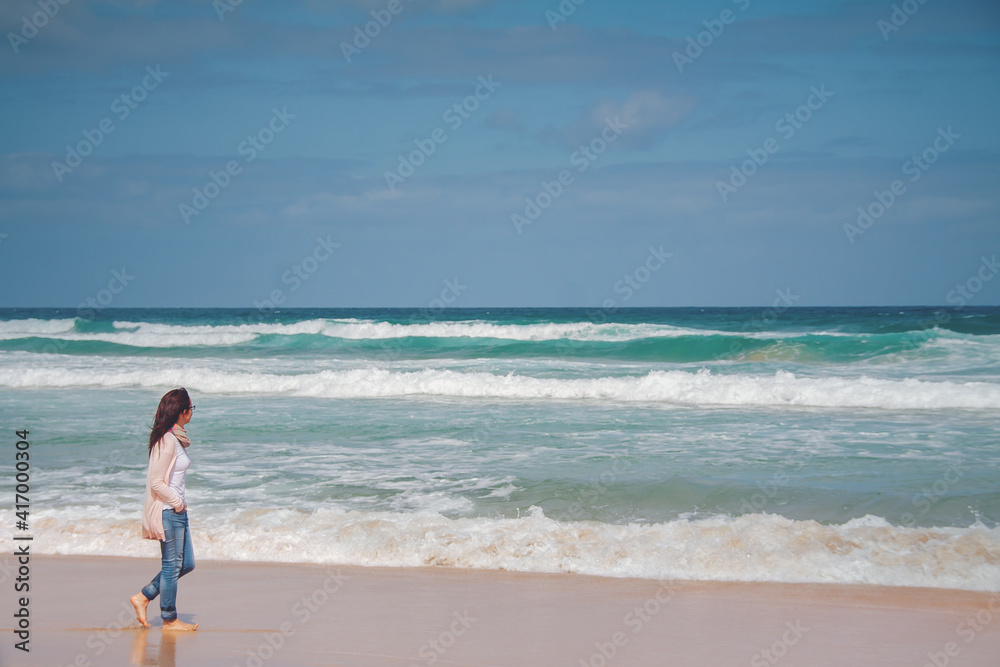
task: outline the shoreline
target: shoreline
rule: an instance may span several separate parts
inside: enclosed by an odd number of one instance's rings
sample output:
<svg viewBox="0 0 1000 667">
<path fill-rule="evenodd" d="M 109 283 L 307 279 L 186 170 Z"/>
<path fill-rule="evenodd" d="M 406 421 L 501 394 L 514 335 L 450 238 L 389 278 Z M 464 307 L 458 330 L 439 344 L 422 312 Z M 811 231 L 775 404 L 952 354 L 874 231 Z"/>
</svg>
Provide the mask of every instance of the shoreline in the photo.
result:
<svg viewBox="0 0 1000 667">
<path fill-rule="evenodd" d="M 0 646 L 0 664 L 29 666 L 126 664 L 259 666 L 264 665 L 563 665 L 580 666 L 691 664 L 722 665 L 934 665 L 992 666 L 1000 652 L 1000 594 L 947 589 L 830 584 L 646 580 L 594 576 L 425 567 L 399 568 L 202 560 L 179 584 L 178 607 L 180 620 L 202 624 L 195 633 L 163 633 L 155 600 L 148 609 L 152 629 L 141 630 L 127 600 L 159 570 L 157 559 L 42 555 L 31 557 L 30 654 L 15 649 L 12 622 L 18 595 L 9 582 L 0 598 L 4 641 Z"/>
<path fill-rule="evenodd" d="M 467 516 L 450 518 L 436 513 L 348 510 L 337 508 L 251 508 L 223 511 L 214 507 L 200 510 L 191 527 L 198 559 L 243 562 L 324 564 L 330 561 L 367 567 L 420 567 L 429 565 L 495 571 L 561 573 L 624 578 L 924 587 L 1000 593 L 1000 527 L 898 527 L 873 514 L 839 524 L 766 513 L 671 519 L 661 523 L 607 523 L 597 520 L 552 519 L 534 506 L 518 517 Z M 103 518 L 86 509 L 68 508 L 37 510 L 35 544 L 47 554 L 148 558 L 159 558 L 158 544 L 140 538 L 138 512 Z M 604 487 L 579 490 L 584 499 Z M 13 531 L 0 528 L 0 537 L 13 538 Z M 0 577 L 4 567 L 0 556 Z"/>
</svg>

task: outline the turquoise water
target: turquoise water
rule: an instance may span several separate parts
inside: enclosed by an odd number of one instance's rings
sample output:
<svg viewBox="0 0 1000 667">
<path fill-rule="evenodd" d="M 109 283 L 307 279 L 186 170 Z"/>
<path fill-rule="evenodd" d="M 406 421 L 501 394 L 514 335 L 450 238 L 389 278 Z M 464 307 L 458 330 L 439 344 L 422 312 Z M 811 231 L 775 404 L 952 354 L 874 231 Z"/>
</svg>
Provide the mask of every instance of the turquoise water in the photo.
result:
<svg viewBox="0 0 1000 667">
<path fill-rule="evenodd" d="M 932 309 L 895 308 L 766 310 L 689 308 L 600 311 L 582 309 L 372 310 L 110 310 L 82 315 L 70 309 L 0 310 L 0 410 L 8 427 L 32 430 L 34 527 L 39 552 L 149 556 L 151 543 L 138 539 L 147 430 L 160 395 L 174 386 L 186 386 L 198 408 L 188 431 L 193 441 L 188 493 L 199 558 L 498 568 L 664 578 L 862 582 L 1000 590 L 1000 308 Z"/>
</svg>

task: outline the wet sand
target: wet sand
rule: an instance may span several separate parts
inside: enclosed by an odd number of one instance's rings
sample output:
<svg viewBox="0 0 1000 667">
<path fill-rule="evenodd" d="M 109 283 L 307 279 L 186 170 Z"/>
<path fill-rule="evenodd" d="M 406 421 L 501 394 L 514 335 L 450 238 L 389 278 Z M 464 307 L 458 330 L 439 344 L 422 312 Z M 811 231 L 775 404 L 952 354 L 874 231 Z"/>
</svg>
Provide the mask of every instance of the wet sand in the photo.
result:
<svg viewBox="0 0 1000 667">
<path fill-rule="evenodd" d="M 158 571 L 156 560 L 95 557 L 31 556 L 29 653 L 15 649 L 14 614 L 18 607 L 13 575 L 5 573 L 0 595 L 0 666 L 112 665 L 218 666 L 305 665 L 397 666 L 423 665 L 612 667 L 617 665 L 882 666 L 1000 666 L 1000 594 L 934 589 L 804 584 L 681 582 L 434 568 L 372 568 L 204 561 L 179 584 L 178 607 L 182 621 L 202 624 L 195 633 L 163 633 L 157 600 L 149 605 L 151 629 L 140 629 L 128 600 Z"/>
</svg>

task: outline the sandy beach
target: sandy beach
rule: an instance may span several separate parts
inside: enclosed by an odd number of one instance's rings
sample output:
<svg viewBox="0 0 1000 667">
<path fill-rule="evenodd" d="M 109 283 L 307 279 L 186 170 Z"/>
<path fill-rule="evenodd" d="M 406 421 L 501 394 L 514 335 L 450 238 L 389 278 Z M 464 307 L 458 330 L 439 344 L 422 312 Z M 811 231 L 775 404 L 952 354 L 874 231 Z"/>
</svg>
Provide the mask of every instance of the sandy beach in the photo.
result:
<svg viewBox="0 0 1000 667">
<path fill-rule="evenodd" d="M 301 665 L 405 666 L 414 665 L 537 666 L 674 665 L 820 665 L 995 666 L 1000 652 L 1000 595 L 937 589 L 801 584 L 678 582 L 435 568 L 371 568 L 203 561 L 181 582 L 178 604 L 181 620 L 202 624 L 197 633 L 162 633 L 156 602 L 150 605 L 151 630 L 140 629 L 127 601 L 158 569 L 154 560 L 95 557 L 36 556 L 31 559 L 30 653 L 17 650 L 11 620 L 18 604 L 11 585 L 1 598 L 5 641 L 0 646 L 0 664 L 13 666 L 110 665 L 214 666 Z"/>
</svg>

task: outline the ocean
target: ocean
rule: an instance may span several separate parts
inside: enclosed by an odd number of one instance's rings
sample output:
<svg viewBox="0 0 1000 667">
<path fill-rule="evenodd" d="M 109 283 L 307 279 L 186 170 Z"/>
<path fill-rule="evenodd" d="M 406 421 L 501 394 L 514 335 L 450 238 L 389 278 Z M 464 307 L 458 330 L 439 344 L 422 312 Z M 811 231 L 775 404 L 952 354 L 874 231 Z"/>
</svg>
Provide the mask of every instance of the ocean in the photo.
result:
<svg viewBox="0 0 1000 667">
<path fill-rule="evenodd" d="M 853 583 L 1000 591 L 1000 307 L 894 308 L 446 309 L 288 309 L 264 311 L 232 309 L 0 309 L 0 409 L 5 427 L 0 489 L 8 509 L 0 537 L 9 541 L 15 532 L 15 431 L 30 431 L 30 523 L 34 553 L 158 557 L 158 545 L 139 537 L 148 430 L 160 395 L 177 386 L 187 387 L 195 404 L 187 493 L 197 559 L 476 568 L 663 579 Z"/>
</svg>

